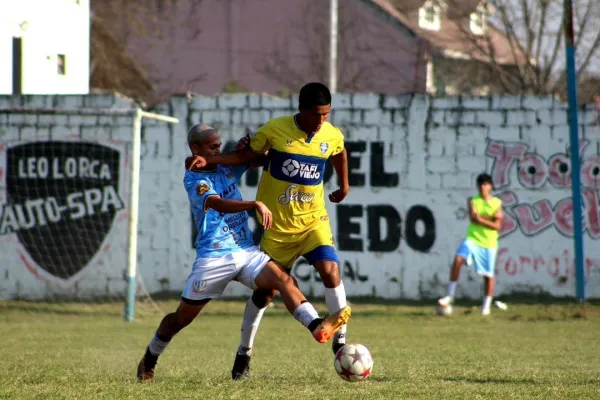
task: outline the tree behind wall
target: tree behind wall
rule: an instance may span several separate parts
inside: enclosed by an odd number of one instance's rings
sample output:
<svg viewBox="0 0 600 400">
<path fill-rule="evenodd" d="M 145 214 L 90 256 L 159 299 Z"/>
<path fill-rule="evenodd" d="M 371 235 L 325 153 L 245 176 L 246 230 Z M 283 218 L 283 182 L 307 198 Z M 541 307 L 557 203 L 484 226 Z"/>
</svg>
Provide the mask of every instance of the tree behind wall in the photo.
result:
<svg viewBox="0 0 600 400">
<path fill-rule="evenodd" d="M 562 24 L 564 17 L 563 0 L 487 0 L 491 6 L 490 29 L 498 29 L 506 35 L 514 59 L 519 59 L 519 53 L 525 54 L 524 61 L 516 64 L 516 69 L 506 69 L 496 56 L 489 32 L 482 35 L 474 35 L 469 28 L 469 15 L 463 15 L 461 26 L 464 40 L 470 41 L 474 51 L 482 53 L 487 59 L 496 78 L 496 82 L 505 92 L 537 95 L 552 94 L 563 96 L 566 90 L 565 59 L 564 47 L 565 43 Z M 581 84 L 582 79 L 588 79 L 590 75 L 600 75 L 600 70 L 597 65 L 599 60 L 600 34 L 600 2 L 596 0 L 578 0 L 574 3 L 577 55 L 577 71 Z M 600 94 L 600 86 L 591 90 L 587 89 L 580 97 L 580 101 L 585 102 Z"/>
<path fill-rule="evenodd" d="M 193 36 L 200 35 L 200 28 L 191 20 L 184 28 L 168 22 L 175 19 L 169 18 L 170 13 L 174 11 L 178 5 L 179 0 L 93 0 L 92 5 L 92 26 L 90 79 L 92 88 L 118 92 L 148 105 L 152 105 L 168 99 L 172 93 L 161 93 L 157 91 L 157 82 L 153 82 L 150 78 L 150 73 L 127 49 L 130 39 L 135 36 L 147 37 L 157 39 L 166 39 L 174 29 L 185 29 Z M 202 0 L 189 0 L 191 15 L 195 15 L 193 11 L 199 6 Z M 196 79 L 200 80 L 204 78 L 201 72 Z M 170 53 L 163 56 L 169 57 Z"/>
</svg>

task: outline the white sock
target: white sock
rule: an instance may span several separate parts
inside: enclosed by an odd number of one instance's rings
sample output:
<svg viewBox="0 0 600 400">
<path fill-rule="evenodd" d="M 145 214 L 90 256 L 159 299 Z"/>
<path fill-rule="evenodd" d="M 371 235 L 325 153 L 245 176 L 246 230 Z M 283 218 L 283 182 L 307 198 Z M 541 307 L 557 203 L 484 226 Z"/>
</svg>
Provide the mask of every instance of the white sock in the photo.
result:
<svg viewBox="0 0 600 400">
<path fill-rule="evenodd" d="M 325 288 L 325 300 L 329 313 L 332 314 L 347 306 L 346 296 L 344 287 L 343 282 L 340 282 L 340 285 L 335 288 Z M 335 333 L 333 340 L 334 343 L 346 343 L 346 337 L 347 325 L 343 325 L 341 329 Z"/>
<path fill-rule="evenodd" d="M 483 300 L 483 309 L 490 309 L 491 304 L 492 300 L 492 296 L 485 296 Z"/>
<path fill-rule="evenodd" d="M 241 336 L 240 345 L 238 349 L 238 354 L 245 355 L 250 355 L 259 326 L 261 320 L 266 308 L 259 309 L 254 303 L 251 296 L 247 301 L 243 317 L 243 320 L 241 328 Z"/>
<path fill-rule="evenodd" d="M 448 296 L 452 298 L 454 298 L 457 282 L 452 282 L 452 280 L 449 284 L 448 289 Z"/>
<path fill-rule="evenodd" d="M 149 346 L 149 350 L 152 355 L 157 356 L 163 353 L 166 348 L 170 342 L 170 341 L 165 342 L 159 339 L 158 338 L 156 334 L 155 334 L 151 340 Z"/>
<path fill-rule="evenodd" d="M 294 310 L 293 315 L 298 321 L 308 328 L 308 327 L 312 321 L 319 317 L 318 313 L 312 305 L 312 304 L 308 302 L 304 302 Z"/>
</svg>

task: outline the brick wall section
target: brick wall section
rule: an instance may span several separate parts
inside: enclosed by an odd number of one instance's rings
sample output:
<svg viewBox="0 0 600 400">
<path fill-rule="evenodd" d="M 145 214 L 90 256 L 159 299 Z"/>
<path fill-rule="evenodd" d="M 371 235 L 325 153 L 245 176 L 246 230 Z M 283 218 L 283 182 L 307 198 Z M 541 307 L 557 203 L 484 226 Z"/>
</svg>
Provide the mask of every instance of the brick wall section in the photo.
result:
<svg viewBox="0 0 600 400">
<path fill-rule="evenodd" d="M 404 277 L 404 286 L 430 285 L 430 290 L 395 289 L 381 294 L 385 297 L 432 297 L 440 294 L 447 280 L 447 267 L 457 242 L 464 233 L 466 221 L 458 221 L 466 197 L 473 192 L 474 178 L 479 172 L 492 170 L 493 158 L 485 154 L 489 140 L 525 143 L 529 151 L 546 156 L 567 151 L 569 143 L 567 105 L 549 97 L 499 96 L 481 98 L 469 97 L 432 98 L 420 95 L 393 96 L 364 93 L 352 95 L 338 94 L 334 98 L 330 121 L 342 129 L 348 141 L 384 141 L 385 168 L 399 174 L 398 196 L 406 193 L 430 199 L 439 225 L 436 246 L 429 254 L 431 270 L 411 272 L 413 278 Z M 235 141 L 248 132 L 253 132 L 268 119 L 293 113 L 297 106 L 296 99 L 256 94 L 228 94 L 212 97 L 202 96 L 176 97 L 152 111 L 177 117 L 182 122 L 176 126 L 144 119 L 142 138 L 142 164 L 138 258 L 147 288 L 152 292 L 163 290 L 179 291 L 193 260 L 187 198 L 182 187 L 182 162 L 189 153 L 186 143 L 186 133 L 191 125 L 200 122 L 214 125 L 221 130 L 224 142 Z M 60 138 L 64 135 L 95 141 L 116 141 L 130 145 L 132 120 L 128 117 L 39 115 L 2 112 L 0 116 L 0 143 Z M 132 108 L 132 104 L 123 99 L 108 95 L 86 96 L 32 96 L 20 98 L 0 97 L 0 108 L 19 106 L 67 108 Z M 582 137 L 595 143 L 588 155 L 598 154 L 597 147 L 600 131 L 595 107 L 591 105 L 580 109 L 579 120 Z M 549 277 L 525 277 L 532 286 L 538 281 L 543 290 L 558 295 L 567 295 L 572 287 L 555 289 L 556 285 Z M 557 190 L 547 185 L 539 190 L 551 197 L 569 195 L 567 189 L 556 195 Z M 521 197 L 530 195 L 513 179 L 507 189 L 514 189 Z M 568 249 L 571 241 L 561 236 L 551 240 Z M 478 286 L 465 282 L 465 294 L 478 293 Z M 600 259 L 600 252 L 589 247 L 590 257 Z M 361 169 L 366 172 L 368 160 L 363 159 Z M 228 294 L 237 294 L 237 289 L 229 289 Z M 507 284 L 506 290 L 520 286 Z M 246 187 L 243 194 L 254 193 Z M 540 245 L 540 254 L 548 246 Z"/>
</svg>

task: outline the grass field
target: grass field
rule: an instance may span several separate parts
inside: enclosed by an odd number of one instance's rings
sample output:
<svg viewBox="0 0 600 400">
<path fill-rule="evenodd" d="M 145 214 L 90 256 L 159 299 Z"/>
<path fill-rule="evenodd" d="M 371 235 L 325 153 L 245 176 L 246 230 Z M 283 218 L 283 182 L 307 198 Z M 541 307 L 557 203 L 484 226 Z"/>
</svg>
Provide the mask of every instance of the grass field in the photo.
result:
<svg viewBox="0 0 600 400">
<path fill-rule="evenodd" d="M 252 381 L 235 383 L 229 378 L 233 355 L 238 343 L 243 302 L 221 301 L 208 305 L 205 313 L 177 337 L 159 360 L 155 384 L 140 384 L 135 381 L 136 366 L 162 315 L 144 317 L 129 325 L 120 319 L 121 305 L 98 307 L 99 313 L 72 314 L 66 309 L 45 308 L 41 305 L 25 306 L 14 303 L 0 303 L 0 399 L 338 399 L 600 399 L 600 304 L 587 304 L 584 308 L 573 305 L 513 305 L 505 312 L 495 309 L 490 317 L 482 318 L 475 307 L 457 305 L 453 316 L 446 318 L 435 316 L 432 306 L 407 305 L 353 304 L 354 315 L 349 326 L 349 340 L 367 345 L 374 358 L 374 374 L 362 383 L 345 383 L 335 374 L 330 346 L 317 344 L 305 329 L 279 306 L 268 310 L 258 335 L 252 366 Z M 160 306 L 168 310 L 176 303 L 167 301 Z"/>
</svg>

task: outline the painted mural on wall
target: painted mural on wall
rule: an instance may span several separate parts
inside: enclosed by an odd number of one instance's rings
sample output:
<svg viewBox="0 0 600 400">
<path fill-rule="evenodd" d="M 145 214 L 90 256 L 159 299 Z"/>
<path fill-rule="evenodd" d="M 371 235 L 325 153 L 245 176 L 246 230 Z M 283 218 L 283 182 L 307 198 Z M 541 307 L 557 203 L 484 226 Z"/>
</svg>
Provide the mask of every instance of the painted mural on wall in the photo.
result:
<svg viewBox="0 0 600 400">
<path fill-rule="evenodd" d="M 416 96 L 407 108 L 393 96 L 339 95 L 348 101 L 331 118 L 346 134 L 351 192 L 340 205 L 325 201 L 341 261 L 340 268 L 349 296 L 377 296 L 387 298 L 434 299 L 446 292 L 450 261 L 467 230 L 466 199 L 475 193 L 474 176 L 486 170 L 494 176 L 497 195 L 503 198 L 506 214 L 498 253 L 496 292 L 500 294 L 545 292 L 553 296 L 572 296 L 575 292 L 571 216 L 572 212 L 567 132 L 547 115 L 564 115 L 564 109 L 544 110 L 555 103 L 527 99 L 541 110 L 506 110 L 501 101 L 473 99 L 463 104 L 457 98 L 435 99 L 432 103 Z M 128 244 L 128 190 L 131 123 L 110 118 L 98 119 L 12 115 L 0 123 L 0 276 L 0 298 L 18 298 L 106 296 L 123 298 Z M 193 223 L 183 182 L 183 161 L 190 151 L 186 143 L 187 122 L 171 126 L 146 124 L 143 131 L 138 248 L 138 263 L 142 292 L 181 292 L 195 256 Z M 279 101 L 257 95 L 234 95 L 197 99 L 177 98 L 168 109 L 189 123 L 199 121 L 220 127 L 226 151 L 241 137 L 256 130 L 266 119 L 289 112 L 289 101 Z M 600 179 L 599 143 L 592 140 L 598 129 L 583 120 L 586 141 L 581 141 L 587 287 L 587 295 L 600 298 L 600 203 L 597 190 Z M 306 294 L 321 296 L 324 290 L 316 271 L 300 258 L 292 271 Z M 461 297 L 480 297 L 482 284 L 472 269 L 465 268 L 456 293 Z M 254 199 L 261 171 L 253 168 L 241 178 L 240 189 L 246 199 Z M 338 187 L 332 165 L 328 164 L 324 174 L 325 193 L 330 193 Z M 249 291 L 235 282 L 227 287 L 224 296 L 246 296 Z M 301 196 L 292 190 L 275 194 L 285 201 Z M 251 212 L 254 240 L 258 242 L 262 234 Z M 457 122 L 452 117 L 459 112 L 464 118 Z M 518 124 L 538 124 L 527 128 Z"/>
<path fill-rule="evenodd" d="M 572 243 L 574 233 L 572 217 L 571 164 L 566 144 L 564 151 L 546 154 L 538 152 L 531 145 L 520 142 L 489 140 L 485 153 L 492 161 L 490 172 L 494 179 L 497 195 L 503 199 L 505 217 L 500 235 L 500 248 L 498 253 L 497 268 L 499 275 L 524 287 L 531 287 L 533 281 L 548 280 L 552 282 L 556 292 L 572 295 L 575 276 L 575 264 Z M 600 201 L 598 191 L 600 187 L 600 157 L 597 153 L 597 144 L 583 139 L 579 144 L 581 155 L 581 173 L 583 208 L 584 245 L 587 249 L 584 264 L 589 283 L 597 282 L 595 275 L 600 267 L 600 258 L 595 256 L 594 248 L 600 235 Z M 539 283 L 533 286 L 542 291 L 547 291 Z"/>
<path fill-rule="evenodd" d="M 88 293 L 103 291 L 97 287 L 101 274 L 92 277 L 96 282 L 82 283 L 81 278 L 104 258 L 110 250 L 112 235 L 117 220 L 123 221 L 126 204 L 125 200 L 127 171 L 124 148 L 114 143 L 94 143 L 74 139 L 62 141 L 36 141 L 2 145 L 0 149 L 1 194 L 0 201 L 0 239 L 4 244 L 10 241 L 15 245 L 4 251 L 7 271 L 4 277 L 29 287 L 40 286 L 39 294 L 51 290 L 62 291 L 77 285 L 96 288 Z M 34 276 L 35 280 L 23 278 L 27 274 Z"/>
</svg>

